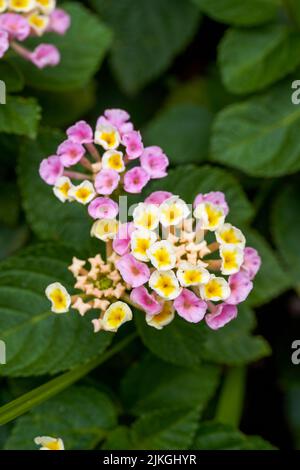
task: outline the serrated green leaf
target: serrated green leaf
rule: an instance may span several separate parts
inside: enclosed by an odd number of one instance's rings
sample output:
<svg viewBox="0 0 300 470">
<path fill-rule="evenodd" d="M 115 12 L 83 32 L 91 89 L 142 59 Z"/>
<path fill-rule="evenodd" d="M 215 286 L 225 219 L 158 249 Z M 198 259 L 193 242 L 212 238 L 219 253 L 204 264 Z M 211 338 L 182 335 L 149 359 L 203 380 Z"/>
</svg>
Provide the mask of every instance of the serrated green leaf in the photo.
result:
<svg viewBox="0 0 300 470">
<path fill-rule="evenodd" d="M 200 423 L 196 436 L 191 449 L 196 450 L 275 450 L 275 447 L 258 436 L 247 436 L 230 426 L 211 421 L 209 421 Z"/>
<path fill-rule="evenodd" d="M 222 363 L 233 366 L 241 365 L 255 361 L 270 354 L 271 350 L 269 345 L 265 339 L 259 336 L 251 336 L 251 332 L 255 326 L 255 317 L 253 312 L 242 304 L 238 308 L 238 318 L 217 331 L 207 329 L 203 346 L 202 347 L 202 357 L 212 362 Z"/>
<path fill-rule="evenodd" d="M 17 92 L 22 90 L 24 86 L 24 78 L 21 72 L 12 62 L 8 61 L 2 59 L 0 65 L 0 80 L 4 81 L 6 88 L 6 92 Z"/>
<path fill-rule="evenodd" d="M 279 6 L 279 0 L 252 0 L 248 2 L 244 0 L 193 0 L 194 3 L 199 6 L 200 9 L 209 16 L 218 21 L 239 26 L 251 26 L 261 24 L 269 21 L 273 19 Z"/>
<path fill-rule="evenodd" d="M 7 354 L 7 363 L 0 368 L 0 375 L 17 376 L 31 376 L 57 372 L 69 369 L 101 353 L 111 343 L 112 335 L 106 333 L 99 335 L 94 334 L 90 322 L 91 318 L 82 318 L 72 310 L 68 314 L 56 315 L 51 312 L 49 303 L 44 293 L 46 287 L 51 283 L 57 281 L 62 283 L 71 293 L 73 286 L 73 280 L 67 268 L 74 252 L 58 245 L 39 245 L 23 251 L 19 256 L 11 258 L 1 264 L 0 281 L 0 323 L 1 339 L 5 341 Z"/>
<path fill-rule="evenodd" d="M 39 89 L 50 91 L 60 91 L 75 90 L 86 84 L 97 71 L 111 42 L 111 33 L 108 27 L 82 5 L 78 3 L 67 3 L 62 6 L 71 16 L 71 26 L 64 36 L 50 33 L 43 36 L 43 42 L 47 42 L 53 44 L 59 49 L 61 56 L 61 61 L 59 65 L 55 67 L 50 67 L 40 70 L 32 64 L 17 57 L 14 60 L 25 76 L 26 84 Z M 32 49 L 41 42 L 39 38 L 37 39 L 31 39 L 26 42 L 27 46 Z"/>
<path fill-rule="evenodd" d="M 203 161 L 207 158 L 208 154 L 210 131 L 212 120 L 212 113 L 203 107 L 189 104 L 180 104 L 167 109 L 159 114 L 147 125 L 144 136 L 144 139 L 147 145 L 158 145 L 162 147 L 169 158 L 171 164 L 194 163 L 199 163 Z"/>
<path fill-rule="evenodd" d="M 182 408 L 196 408 L 203 410 L 215 392 L 219 379 L 219 370 L 216 366 L 208 365 L 203 365 L 198 368 L 192 369 L 174 366 L 159 360 L 154 356 L 148 354 L 138 363 L 131 367 L 125 377 L 122 383 L 122 394 L 126 409 L 137 415 L 142 415 L 149 412 L 179 407 Z"/>
<path fill-rule="evenodd" d="M 239 169 L 252 176 L 265 177 L 280 176 L 298 171 L 300 167 L 300 143 L 298 137 L 298 131 L 300 120 L 300 107 L 292 104 L 291 97 L 291 81 L 286 81 L 277 85 L 261 96 L 256 96 L 246 101 L 228 106 L 218 114 L 213 127 L 212 142 L 212 159 L 226 165 Z"/>
<path fill-rule="evenodd" d="M 19 175 L 19 184 L 22 196 L 23 205 L 28 222 L 35 233 L 41 240 L 51 240 L 60 241 L 67 245 L 73 246 L 78 250 L 90 249 L 100 247 L 100 243 L 95 243 L 95 240 L 90 237 L 90 232 L 92 221 L 88 215 L 86 207 L 79 204 L 75 204 L 61 203 L 53 194 L 52 187 L 46 184 L 40 177 L 38 171 L 40 163 L 43 159 L 51 155 L 55 154 L 58 144 L 64 140 L 64 136 L 61 132 L 50 130 L 45 130 L 40 133 L 38 139 L 32 143 L 28 141 L 23 144 L 20 154 L 18 171 Z"/>
<path fill-rule="evenodd" d="M 225 170 L 211 166 L 204 166 L 198 167 L 191 165 L 184 165 L 184 159 L 181 165 L 169 171 L 167 177 L 160 180 L 153 181 L 148 185 L 144 195 L 149 195 L 152 191 L 165 190 L 181 196 L 188 204 L 192 204 L 197 194 L 212 191 L 223 191 L 230 207 L 230 213 L 227 220 L 239 225 L 251 219 L 253 212 L 252 207 L 235 177 Z"/>
<path fill-rule="evenodd" d="M 254 287 L 247 301 L 253 306 L 258 306 L 266 303 L 280 295 L 291 286 L 291 280 L 287 272 L 285 272 L 278 258 L 266 241 L 259 233 L 252 230 L 247 230 L 245 233 L 248 246 L 252 246 L 257 249 L 261 257 L 262 261 L 261 267 L 257 275 L 254 280 Z"/>
<path fill-rule="evenodd" d="M 6 96 L 6 104 L 0 105 L 0 132 L 25 136 L 27 136 L 33 139 L 37 133 L 38 124 L 40 119 L 40 114 L 41 110 L 37 102 L 34 98 L 27 98 L 11 96 Z"/>
<path fill-rule="evenodd" d="M 299 185 L 296 180 L 293 184 L 289 184 L 282 190 L 278 194 L 274 202 L 272 210 L 272 231 L 276 245 L 280 253 L 282 260 L 285 265 L 294 286 L 298 285 L 300 282 L 300 257 L 299 246 L 300 224 L 299 210 L 300 194 Z"/>
<path fill-rule="evenodd" d="M 171 63 L 174 57 L 184 49 L 191 39 L 196 31 L 199 19 L 199 10 L 190 2 L 179 2 L 175 0 L 152 0 L 149 4 L 149 0 L 124 0 L 120 2 L 112 2 L 108 0 L 91 0 L 91 3 L 99 13 L 112 27 L 114 34 L 114 40 L 112 48 L 111 65 L 120 84 L 127 93 L 135 93 L 152 80 L 159 76 Z"/>
<path fill-rule="evenodd" d="M 63 439 L 66 450 L 80 450 L 93 449 L 105 436 L 108 431 L 115 427 L 116 423 L 116 412 L 113 404 L 107 395 L 92 388 L 80 386 L 74 386 L 45 403 L 41 405 L 24 417 L 19 418 L 5 446 L 5 450 L 23 450 L 38 449 L 33 440 L 36 436 L 47 435 L 53 437 L 59 437 Z"/>
<path fill-rule="evenodd" d="M 297 32 L 284 25 L 275 24 L 249 30 L 230 29 L 227 31 L 220 44 L 218 58 L 223 81 L 228 90 L 237 94 L 246 94 L 261 90 L 272 84 L 282 78 L 296 69 L 300 62 L 300 57 L 298 52 L 300 45 L 300 33 Z"/>
<path fill-rule="evenodd" d="M 137 420 L 133 425 L 131 431 L 132 449 L 155 450 L 177 450 L 186 449 L 190 446 L 196 431 L 199 414 L 197 409 L 192 410 L 188 409 L 177 409 L 154 412 L 144 415 Z"/>
</svg>

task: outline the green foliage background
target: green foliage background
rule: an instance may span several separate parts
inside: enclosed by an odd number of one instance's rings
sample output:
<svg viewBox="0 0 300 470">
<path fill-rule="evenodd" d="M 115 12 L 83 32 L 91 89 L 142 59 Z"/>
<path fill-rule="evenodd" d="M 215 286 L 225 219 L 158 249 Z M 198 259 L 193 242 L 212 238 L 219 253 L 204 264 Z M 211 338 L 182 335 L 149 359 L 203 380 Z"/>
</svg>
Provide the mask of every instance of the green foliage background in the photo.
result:
<svg viewBox="0 0 300 470">
<path fill-rule="evenodd" d="M 273 352 L 256 327 L 255 308 L 265 306 L 288 290 L 299 288 L 300 276 L 299 236 L 300 107 L 291 103 L 292 81 L 300 78 L 300 2 L 294 0 L 90 0 L 86 2 L 61 2 L 72 17 L 72 27 L 64 37 L 49 34 L 47 39 L 61 49 L 62 61 L 58 67 L 39 70 L 10 53 L 0 62 L 0 77 L 7 85 L 7 104 L 0 107 L 0 259 L 0 338 L 7 343 L 7 365 L 0 365 L 0 446 L 5 449 L 35 449 L 33 438 L 37 435 L 57 435 L 63 438 L 67 449 L 267 449 L 274 447 L 259 436 L 247 436 L 239 430 L 245 387 L 245 371 L 250 362 L 263 361 Z M 94 123 L 105 107 L 125 107 L 142 131 L 146 145 L 161 145 L 170 158 L 171 168 L 167 179 L 151 183 L 145 194 L 157 189 L 171 190 L 191 202 L 197 193 L 215 190 L 224 191 L 231 208 L 230 221 L 242 227 L 250 244 L 258 249 L 262 257 L 262 268 L 255 281 L 255 288 L 245 306 L 240 308 L 238 319 L 218 332 L 209 331 L 205 325 L 193 325 L 178 319 L 160 332 L 146 326 L 138 311 L 135 323 L 125 326 L 117 335 L 92 333 L 88 317 L 85 321 L 74 313 L 59 317 L 51 314 L 43 289 L 56 279 L 72 289 L 67 266 L 73 255 L 89 256 L 102 248 L 89 238 L 90 221 L 83 207 L 62 205 L 53 196 L 50 188 L 40 180 L 37 170 L 40 160 L 54 152 L 65 128 L 81 117 Z M 300 446 L 299 380 L 293 372 L 279 376 L 286 393 L 287 412 L 296 448 Z"/>
</svg>

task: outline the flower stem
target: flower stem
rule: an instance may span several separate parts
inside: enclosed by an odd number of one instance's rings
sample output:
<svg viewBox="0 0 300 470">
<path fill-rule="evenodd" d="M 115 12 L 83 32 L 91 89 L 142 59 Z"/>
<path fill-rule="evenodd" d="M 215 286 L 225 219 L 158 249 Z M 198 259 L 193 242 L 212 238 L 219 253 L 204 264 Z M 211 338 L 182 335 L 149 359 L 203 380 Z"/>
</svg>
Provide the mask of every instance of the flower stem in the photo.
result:
<svg viewBox="0 0 300 470">
<path fill-rule="evenodd" d="M 92 180 L 92 177 L 89 175 L 84 174 L 82 173 L 73 171 L 65 170 L 63 174 L 65 176 L 73 179 L 82 180 L 88 179 Z"/>
<path fill-rule="evenodd" d="M 31 61 L 31 51 L 14 41 L 13 40 L 10 44 L 13 50 L 19 55 L 25 59 L 29 61 Z"/>
<path fill-rule="evenodd" d="M 61 375 L 53 379 L 10 402 L 0 408 L 0 425 L 3 425 L 17 418 L 31 409 L 56 395 L 86 375 L 92 370 L 100 365 L 122 350 L 137 337 L 137 333 L 135 332 L 118 342 L 114 347 L 113 347 L 101 356 L 92 359 L 84 364 Z"/>
<path fill-rule="evenodd" d="M 224 381 L 219 400 L 216 412 L 215 419 L 217 422 L 230 425 L 238 428 L 242 414 L 243 408 L 245 390 L 246 374 L 246 367 L 234 367 L 229 369 Z"/>
<path fill-rule="evenodd" d="M 99 153 L 97 149 L 93 143 L 92 143 L 85 144 L 85 145 L 88 151 L 95 160 L 96 161 L 100 162 L 101 160 L 100 154 Z"/>
<path fill-rule="evenodd" d="M 112 240 L 108 240 L 106 243 L 106 259 L 108 259 L 113 253 L 113 249 Z"/>
<path fill-rule="evenodd" d="M 210 250 L 210 253 L 212 253 L 218 250 L 220 245 L 219 244 L 218 242 L 214 242 L 210 244 L 206 247 Z"/>
</svg>

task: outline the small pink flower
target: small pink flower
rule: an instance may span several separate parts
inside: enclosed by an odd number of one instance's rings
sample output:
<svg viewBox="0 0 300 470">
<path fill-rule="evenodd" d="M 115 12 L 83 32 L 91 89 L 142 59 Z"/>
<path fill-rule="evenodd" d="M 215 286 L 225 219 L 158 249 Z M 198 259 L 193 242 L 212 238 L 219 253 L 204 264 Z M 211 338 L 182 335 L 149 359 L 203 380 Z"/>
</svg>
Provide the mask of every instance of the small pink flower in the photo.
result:
<svg viewBox="0 0 300 470">
<path fill-rule="evenodd" d="M 131 221 L 130 223 L 127 223 L 120 225 L 115 239 L 113 241 L 113 249 L 118 255 L 122 256 L 128 252 L 130 247 L 131 240 L 131 236 L 133 232 L 135 229 L 134 225 Z"/>
<path fill-rule="evenodd" d="M 7 50 L 9 49 L 9 36 L 7 32 L 3 30 L 0 30 L 0 58 L 2 58 Z"/>
<path fill-rule="evenodd" d="M 211 329 L 216 330 L 224 326 L 232 320 L 237 317 L 237 312 L 238 314 L 237 308 L 235 305 L 231 305 L 224 303 L 218 305 L 213 313 L 208 314 L 205 316 L 205 320 L 207 324 Z"/>
<path fill-rule="evenodd" d="M 174 301 L 174 307 L 178 314 L 187 321 L 193 323 L 197 323 L 201 321 L 204 317 L 207 309 L 207 303 L 201 299 L 194 293 L 188 289 L 183 289 L 181 293 Z"/>
<path fill-rule="evenodd" d="M 58 8 L 51 13 L 50 17 L 50 21 L 48 26 L 48 30 L 56 33 L 62 35 L 64 35 L 69 28 L 71 23 L 70 15 L 63 10 Z"/>
<path fill-rule="evenodd" d="M 253 280 L 261 266 L 261 259 L 256 249 L 255 249 L 251 247 L 246 247 L 244 251 L 244 261 L 242 265 L 242 269 L 246 271 L 248 274 L 250 279 Z"/>
<path fill-rule="evenodd" d="M 41 44 L 34 49 L 34 50 L 30 55 L 30 59 L 38 68 L 42 69 L 48 66 L 57 66 L 60 61 L 60 54 L 57 48 L 50 44 Z"/>
<path fill-rule="evenodd" d="M 152 179 L 158 179 L 167 176 L 166 170 L 169 164 L 169 161 L 167 157 L 163 152 L 161 148 L 157 146 L 151 146 L 145 148 L 141 156 L 140 160 L 142 168 L 147 172 Z"/>
<path fill-rule="evenodd" d="M 88 209 L 89 214 L 92 218 L 97 219 L 107 218 L 110 219 L 114 219 L 117 215 L 119 211 L 119 208 L 117 203 L 111 199 L 107 197 L 98 197 L 95 199 L 89 204 Z"/>
<path fill-rule="evenodd" d="M 149 315 L 155 315 L 161 312 L 162 308 L 162 304 L 161 304 L 155 299 L 153 295 L 150 295 L 145 287 L 141 286 L 140 287 L 134 288 L 131 293 L 130 296 L 131 301 L 135 303 L 136 304 Z"/>
<path fill-rule="evenodd" d="M 238 304 L 242 302 L 247 298 L 253 287 L 253 284 L 249 277 L 248 273 L 242 270 L 237 273 L 230 276 L 229 279 L 229 284 L 231 292 L 230 297 L 226 299 L 226 303 L 234 305 Z"/>
<path fill-rule="evenodd" d="M 144 284 L 149 280 L 150 276 L 150 271 L 147 265 L 140 261 L 136 260 L 134 256 L 130 254 L 126 254 L 120 258 L 116 263 L 116 267 L 120 272 L 123 280 L 133 287 L 138 287 Z"/>
<path fill-rule="evenodd" d="M 216 191 L 218 192 L 211 192 L 204 194 L 201 193 L 197 195 L 194 201 L 194 208 L 198 205 L 203 202 L 209 202 L 221 207 L 223 209 L 225 216 L 229 213 L 229 208 L 223 192 Z"/>
<path fill-rule="evenodd" d="M 41 177 L 46 183 L 50 185 L 54 185 L 59 177 L 61 177 L 63 173 L 64 169 L 63 165 L 60 159 L 57 155 L 53 155 L 43 160 L 42 161 L 39 168 L 39 173 Z"/>
<path fill-rule="evenodd" d="M 82 120 L 67 129 L 67 133 L 69 140 L 77 144 L 82 144 L 89 143 L 93 142 L 93 132 L 92 128 L 84 121 Z"/>
<path fill-rule="evenodd" d="M 69 167 L 78 163 L 84 155 L 85 151 L 84 147 L 80 144 L 75 143 L 69 140 L 66 140 L 58 147 L 57 151 L 57 155 L 60 156 L 62 164 L 66 167 Z"/>
<path fill-rule="evenodd" d="M 123 135 L 122 139 L 122 143 L 123 143 L 126 149 L 127 157 L 128 155 L 129 160 L 132 160 L 140 157 L 143 152 L 143 145 L 141 135 L 139 131 L 134 131 L 134 130 L 130 132 Z"/>
<path fill-rule="evenodd" d="M 95 185 L 96 191 L 100 194 L 106 195 L 110 195 L 118 186 L 120 179 L 120 175 L 114 170 L 106 169 L 102 169 L 97 175 L 95 179 Z"/>
<path fill-rule="evenodd" d="M 125 174 L 124 179 L 124 189 L 129 193 L 140 193 L 147 183 L 149 182 L 150 178 L 146 171 L 143 168 L 139 167 L 134 167 Z"/>
<path fill-rule="evenodd" d="M 173 196 L 173 194 L 169 192 L 165 191 L 156 191 L 152 193 L 143 201 L 148 204 L 160 205 L 166 200 Z"/>
<path fill-rule="evenodd" d="M 120 126 L 125 123 L 130 119 L 130 115 L 124 110 L 120 109 L 105 109 L 104 114 L 105 118 L 114 126 L 118 128 Z"/>
<path fill-rule="evenodd" d="M 29 36 L 30 32 L 30 27 L 28 21 L 19 14 L 11 13 L 5 13 L 0 15 L 0 28 L 8 33 L 11 39 L 16 39 L 19 41 L 23 41 Z"/>
</svg>

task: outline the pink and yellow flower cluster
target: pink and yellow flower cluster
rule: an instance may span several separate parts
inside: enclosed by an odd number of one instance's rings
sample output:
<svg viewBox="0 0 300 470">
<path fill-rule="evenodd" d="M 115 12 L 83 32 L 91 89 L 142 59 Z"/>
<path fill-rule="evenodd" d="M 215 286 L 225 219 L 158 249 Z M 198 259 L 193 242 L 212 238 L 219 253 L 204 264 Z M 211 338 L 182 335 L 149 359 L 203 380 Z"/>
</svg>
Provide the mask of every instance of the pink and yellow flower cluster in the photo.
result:
<svg viewBox="0 0 300 470">
<path fill-rule="evenodd" d="M 31 36 L 41 36 L 46 32 L 53 32 L 62 35 L 68 30 L 71 22 L 69 15 L 63 10 L 56 7 L 56 0 L 0 0 L 0 57 L 1 59 L 10 47 L 18 54 L 35 65 L 39 68 L 43 68 L 49 66 L 56 66 L 60 61 L 60 54 L 58 50 L 54 45 L 42 43 L 38 45 L 32 52 L 20 44 Z"/>
<path fill-rule="evenodd" d="M 76 201 L 84 205 L 88 205 L 88 212 L 93 219 L 106 219 L 113 220 L 118 214 L 118 205 L 112 198 L 124 193 L 140 193 L 150 180 L 162 178 L 167 175 L 168 159 L 160 147 L 156 146 L 144 147 L 140 132 L 135 130 L 128 113 L 120 109 L 108 109 L 98 118 L 94 131 L 89 124 L 81 120 L 66 130 L 66 138 L 58 147 L 55 154 L 50 156 L 42 161 L 39 170 L 41 178 L 48 184 L 53 186 L 54 195 L 63 202 L 68 201 Z M 80 184 L 74 184 L 75 180 L 81 180 Z M 93 232 L 97 235 L 101 227 Z"/>
</svg>

